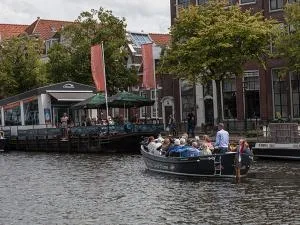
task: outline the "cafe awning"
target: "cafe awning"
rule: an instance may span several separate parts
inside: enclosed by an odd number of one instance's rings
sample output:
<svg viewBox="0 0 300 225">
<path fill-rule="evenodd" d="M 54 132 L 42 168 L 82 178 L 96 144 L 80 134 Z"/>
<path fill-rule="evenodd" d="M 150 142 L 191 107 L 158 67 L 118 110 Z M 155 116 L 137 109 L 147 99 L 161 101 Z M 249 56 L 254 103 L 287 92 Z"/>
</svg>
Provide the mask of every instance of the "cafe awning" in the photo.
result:
<svg viewBox="0 0 300 225">
<path fill-rule="evenodd" d="M 79 102 L 84 100 L 95 95 L 94 93 L 90 92 L 48 92 L 48 94 L 55 98 L 58 101 L 64 101 L 75 102 Z"/>
</svg>

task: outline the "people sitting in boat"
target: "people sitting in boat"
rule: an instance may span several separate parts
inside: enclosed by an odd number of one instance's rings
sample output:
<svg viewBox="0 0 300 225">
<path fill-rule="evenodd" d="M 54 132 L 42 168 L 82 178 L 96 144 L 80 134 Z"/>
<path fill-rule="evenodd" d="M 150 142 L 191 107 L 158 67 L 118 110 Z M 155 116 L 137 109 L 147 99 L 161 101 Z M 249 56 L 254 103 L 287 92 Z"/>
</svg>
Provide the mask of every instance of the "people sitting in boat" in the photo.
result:
<svg viewBox="0 0 300 225">
<path fill-rule="evenodd" d="M 180 138 L 180 146 L 185 146 L 187 144 L 187 140 L 184 138 Z"/>
<path fill-rule="evenodd" d="M 187 133 L 183 133 L 181 137 L 182 138 L 184 138 L 187 142 L 188 138 L 188 134 Z"/>
<path fill-rule="evenodd" d="M 214 148 L 210 138 L 208 135 L 203 135 L 202 145 L 204 146 L 204 145 L 210 149 L 211 150 Z"/>
<path fill-rule="evenodd" d="M 168 150 L 171 146 L 171 141 L 169 137 L 166 137 L 163 142 L 162 145 L 161 151 L 162 155 L 165 155 Z"/>
<path fill-rule="evenodd" d="M 155 138 L 152 136 L 151 135 L 148 139 L 147 150 L 148 148 L 149 153 L 156 155 L 160 155 L 160 151 L 156 149 L 158 148 L 158 146 L 156 142 L 155 143 Z"/>
<path fill-rule="evenodd" d="M 212 153 L 208 144 L 204 143 L 206 144 L 203 144 L 201 152 L 201 155 L 212 155 Z"/>
<path fill-rule="evenodd" d="M 199 149 L 199 146 L 197 141 L 193 141 L 191 146 L 197 149 Z"/>
<path fill-rule="evenodd" d="M 200 151 L 198 149 L 191 146 L 186 146 L 182 147 L 179 151 L 180 155 L 180 157 L 196 157 L 200 156 Z"/>
<path fill-rule="evenodd" d="M 165 155 L 168 156 L 177 157 L 175 156 L 179 157 L 180 156 L 179 149 L 181 148 L 180 144 L 180 140 L 179 139 L 175 139 L 174 141 L 174 145 L 171 146 L 168 150 Z"/>
</svg>

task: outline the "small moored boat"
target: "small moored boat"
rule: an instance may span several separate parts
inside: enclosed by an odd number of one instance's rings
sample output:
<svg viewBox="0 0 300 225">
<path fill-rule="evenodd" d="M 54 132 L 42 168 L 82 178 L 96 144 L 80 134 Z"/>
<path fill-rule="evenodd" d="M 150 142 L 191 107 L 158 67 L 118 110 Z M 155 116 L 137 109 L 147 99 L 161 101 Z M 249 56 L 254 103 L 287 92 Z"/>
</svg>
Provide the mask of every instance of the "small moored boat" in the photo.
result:
<svg viewBox="0 0 300 225">
<path fill-rule="evenodd" d="M 198 177 L 225 177 L 232 178 L 236 177 L 237 155 L 235 152 L 230 152 L 223 154 L 217 154 L 201 156 L 193 157 L 167 157 L 163 155 L 155 155 L 147 151 L 147 148 L 143 145 L 141 145 L 141 152 L 142 156 L 147 168 L 152 171 L 170 174 L 189 176 Z M 253 160 L 253 156 L 246 154 L 241 154 L 240 173 L 240 177 L 245 177 L 250 169 L 250 166 Z"/>
</svg>

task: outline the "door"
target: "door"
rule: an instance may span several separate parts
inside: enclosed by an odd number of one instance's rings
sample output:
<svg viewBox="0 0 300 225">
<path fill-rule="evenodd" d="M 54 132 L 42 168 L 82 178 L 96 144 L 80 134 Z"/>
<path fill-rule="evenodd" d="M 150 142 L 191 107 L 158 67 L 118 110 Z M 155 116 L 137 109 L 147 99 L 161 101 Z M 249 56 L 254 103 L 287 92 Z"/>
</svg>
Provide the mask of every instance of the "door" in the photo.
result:
<svg viewBox="0 0 300 225">
<path fill-rule="evenodd" d="M 165 106 L 165 120 L 164 120 L 166 125 L 166 127 L 169 121 L 169 116 L 172 115 L 173 111 L 173 107 L 171 106 Z"/>
<path fill-rule="evenodd" d="M 205 113 L 205 123 L 208 125 L 213 125 L 214 123 L 214 114 L 213 103 L 213 99 L 207 99 L 204 101 Z"/>
</svg>

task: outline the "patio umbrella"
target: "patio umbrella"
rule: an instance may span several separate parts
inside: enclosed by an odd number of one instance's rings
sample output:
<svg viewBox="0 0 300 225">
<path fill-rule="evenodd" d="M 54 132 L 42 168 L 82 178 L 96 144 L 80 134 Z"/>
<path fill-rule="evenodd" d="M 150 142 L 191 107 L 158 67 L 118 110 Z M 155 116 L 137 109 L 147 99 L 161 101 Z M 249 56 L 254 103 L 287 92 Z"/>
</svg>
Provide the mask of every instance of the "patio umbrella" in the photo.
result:
<svg viewBox="0 0 300 225">
<path fill-rule="evenodd" d="M 85 100 L 75 104 L 70 107 L 73 109 L 95 109 L 106 108 L 105 94 L 101 93 L 97 93 L 97 94 Z"/>
<path fill-rule="evenodd" d="M 121 107 L 127 108 L 136 107 L 149 106 L 153 105 L 155 101 L 139 95 L 132 93 L 124 91 L 122 91 L 110 97 L 109 106 L 109 107 L 116 108 L 123 108 Z"/>
</svg>

